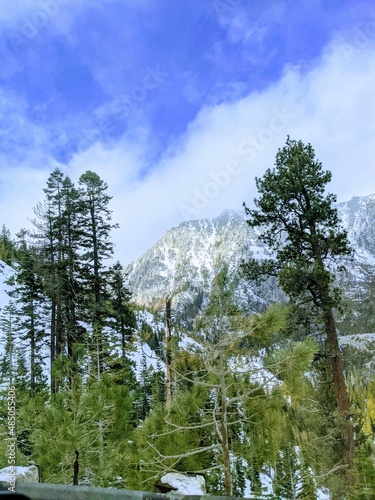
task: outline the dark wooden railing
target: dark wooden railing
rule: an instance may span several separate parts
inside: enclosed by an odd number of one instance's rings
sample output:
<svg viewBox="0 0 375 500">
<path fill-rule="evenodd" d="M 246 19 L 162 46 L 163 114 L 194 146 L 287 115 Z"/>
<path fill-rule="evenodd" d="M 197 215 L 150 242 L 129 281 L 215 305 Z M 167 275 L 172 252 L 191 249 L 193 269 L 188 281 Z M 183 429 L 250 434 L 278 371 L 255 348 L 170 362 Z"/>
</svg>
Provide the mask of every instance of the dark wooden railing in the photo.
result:
<svg viewBox="0 0 375 500">
<path fill-rule="evenodd" d="M 16 486 L 16 492 L 26 495 L 32 500 L 113 500 L 117 499 L 128 500 L 227 500 L 236 498 L 240 497 L 231 497 L 203 495 L 181 495 L 170 493 L 153 493 L 107 488 L 100 488 L 84 486 L 75 486 L 40 483 L 24 483 L 18 482 Z M 0 482 L 0 500 L 2 496 L 1 491 L 8 491 L 8 484 Z M 252 497 L 251 500 L 264 500 L 268 497 L 258 498 Z"/>
</svg>

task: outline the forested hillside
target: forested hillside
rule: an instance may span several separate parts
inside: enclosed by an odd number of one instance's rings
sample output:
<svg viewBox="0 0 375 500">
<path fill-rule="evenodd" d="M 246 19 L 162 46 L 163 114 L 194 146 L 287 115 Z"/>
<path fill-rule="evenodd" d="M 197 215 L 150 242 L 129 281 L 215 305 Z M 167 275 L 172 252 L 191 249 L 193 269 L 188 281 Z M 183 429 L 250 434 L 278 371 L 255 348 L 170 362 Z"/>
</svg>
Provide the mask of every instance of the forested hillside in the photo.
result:
<svg viewBox="0 0 375 500">
<path fill-rule="evenodd" d="M 118 229 L 111 219 L 109 186 L 95 173 L 87 170 L 76 185 L 58 168 L 52 172 L 32 217 L 34 231 L 21 230 L 14 238 L 4 226 L 0 236 L 1 277 L 4 284 L 0 296 L 0 434 L 0 466 L 6 466 L 7 396 L 9 386 L 16 387 L 17 465 L 27 465 L 30 460 L 39 465 L 43 482 L 115 487 L 148 491 L 168 470 L 204 473 L 209 494 L 256 495 L 271 499 L 375 498 L 375 383 L 371 328 L 374 324 L 372 295 L 375 237 L 357 213 L 364 208 L 370 217 L 372 197 L 336 207 L 334 196 L 322 194 L 331 176 L 315 161 L 310 148 L 291 141 L 278 154 L 279 167 L 257 180 L 260 196 L 257 211 L 227 212 L 212 221 L 192 221 L 170 231 L 156 246 L 126 269 L 113 259 L 112 232 Z M 309 196 L 293 193 L 293 200 L 276 207 L 278 190 L 265 188 L 276 179 L 284 198 L 291 183 L 284 185 L 276 177 L 280 167 L 286 176 L 296 147 L 310 169 Z M 335 321 L 344 334 L 358 333 L 340 340 L 342 348 L 335 347 L 333 332 Z M 275 239 L 282 231 L 281 222 L 294 232 Z M 293 177 L 304 176 L 307 169 L 300 169 Z M 304 207 L 302 200 L 312 201 L 313 207 Z M 265 218 L 280 213 L 280 220 Z"/>
</svg>

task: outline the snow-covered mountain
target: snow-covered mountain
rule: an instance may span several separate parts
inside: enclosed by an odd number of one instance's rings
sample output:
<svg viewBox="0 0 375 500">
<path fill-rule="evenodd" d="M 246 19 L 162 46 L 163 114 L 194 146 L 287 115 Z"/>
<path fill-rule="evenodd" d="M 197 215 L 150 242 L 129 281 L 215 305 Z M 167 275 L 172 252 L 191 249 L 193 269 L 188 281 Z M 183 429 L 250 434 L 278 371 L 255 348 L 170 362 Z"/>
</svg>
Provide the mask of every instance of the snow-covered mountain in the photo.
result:
<svg viewBox="0 0 375 500">
<path fill-rule="evenodd" d="M 357 253 L 367 252 L 365 258 L 371 255 L 375 258 L 375 194 L 367 196 L 359 197 L 353 197 L 350 201 L 337 204 L 338 211 L 344 227 L 348 232 L 349 238 Z"/>
<path fill-rule="evenodd" d="M 340 330 L 344 333 L 362 333 L 375 331 L 375 305 L 373 299 L 375 291 L 375 194 L 363 197 L 354 197 L 349 201 L 336 205 L 343 225 L 348 232 L 349 239 L 354 252 L 354 258 L 352 262 L 343 262 L 346 266 L 346 272 L 340 280 L 345 295 L 350 301 L 346 314 L 341 319 Z"/>
<path fill-rule="evenodd" d="M 140 305 L 153 306 L 172 296 L 177 304 L 182 305 L 196 300 L 202 290 L 209 290 L 216 273 L 222 263 L 226 263 L 231 274 L 236 275 L 242 260 L 251 255 L 262 258 L 269 255 L 268 251 L 259 243 L 256 231 L 248 226 L 242 213 L 230 210 L 226 210 L 219 216 L 211 220 L 207 219 L 184 222 L 177 227 L 171 229 L 150 249 L 142 256 L 127 267 L 126 271 L 129 285 L 136 303 Z M 267 301 L 278 298 L 279 293 L 275 285 L 261 288 L 255 287 L 242 280 L 238 280 L 236 288 L 237 299 L 244 305 L 256 310 Z"/>
<path fill-rule="evenodd" d="M 200 296 L 202 290 L 209 290 L 220 263 L 227 262 L 230 272 L 236 277 L 236 298 L 239 303 L 255 311 L 271 300 L 278 300 L 282 295 L 275 282 L 269 281 L 259 288 L 237 277 L 242 260 L 252 256 L 261 258 L 269 256 L 268 251 L 258 239 L 258 232 L 247 225 L 244 212 L 227 210 L 215 218 L 183 222 L 177 227 L 171 229 L 147 252 L 127 267 L 128 282 L 136 303 L 141 306 L 155 306 L 169 297 L 174 297 L 175 305 L 179 310 L 183 305 L 196 303 Z M 350 241 L 355 252 L 353 261 L 345 260 L 347 271 L 343 277 L 343 285 L 349 296 L 363 294 L 365 286 L 375 274 L 375 194 L 364 197 L 356 197 L 349 201 L 337 205 L 342 224 L 348 232 Z"/>
</svg>

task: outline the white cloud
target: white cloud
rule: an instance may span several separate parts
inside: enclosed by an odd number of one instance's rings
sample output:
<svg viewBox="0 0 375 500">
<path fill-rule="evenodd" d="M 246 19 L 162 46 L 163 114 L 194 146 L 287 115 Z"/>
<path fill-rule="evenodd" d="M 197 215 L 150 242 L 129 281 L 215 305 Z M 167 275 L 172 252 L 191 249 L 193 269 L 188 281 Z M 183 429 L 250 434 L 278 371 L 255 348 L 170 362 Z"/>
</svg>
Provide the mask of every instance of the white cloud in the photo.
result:
<svg viewBox="0 0 375 500">
<path fill-rule="evenodd" d="M 256 193 L 254 178 L 272 165 L 278 148 L 283 146 L 287 135 L 311 143 L 324 167 L 333 172 L 333 181 L 329 190 L 338 194 L 341 201 L 356 195 L 363 195 L 375 192 L 375 180 L 373 169 L 375 155 L 374 130 L 375 100 L 372 89 L 375 73 L 375 50 L 371 41 L 362 49 L 356 47 L 349 60 L 342 42 L 336 41 L 329 46 L 320 61 L 307 74 L 296 68 L 287 68 L 282 79 L 262 92 L 255 92 L 241 99 L 202 110 L 181 139 L 146 176 L 141 176 L 144 158 L 149 152 L 150 132 L 142 129 L 135 139 L 124 138 L 110 149 L 99 143 L 69 164 L 65 170 L 75 180 L 87 168 L 96 171 L 109 185 L 115 221 L 122 227 L 113 234 L 117 247 L 116 257 L 126 264 L 139 256 L 169 229 L 188 217 L 187 212 L 190 208 L 193 218 L 213 217 L 226 208 L 241 209 L 242 200 L 250 204 Z M 47 172 L 23 170 L 8 197 L 3 200 L 0 206 L 2 213 L 12 211 L 11 206 L 19 207 L 19 219 L 26 219 L 30 212 L 26 210 L 25 193 L 30 189 L 34 198 L 38 188 L 41 200 Z M 28 180 L 24 176 L 29 174 L 36 177 Z M 9 175 L 3 181 L 10 182 Z"/>
<path fill-rule="evenodd" d="M 4 224 L 11 230 L 13 236 L 22 228 L 30 229 L 33 227 L 29 220 L 35 218 L 33 208 L 38 202 L 43 200 L 43 192 L 50 170 L 49 168 L 42 168 L 36 169 L 29 165 L 24 164 L 16 166 L 18 168 L 7 168 L 1 164 L 1 181 L 0 185 L 1 191 L 0 209 L 1 219 L 1 225 Z"/>
</svg>

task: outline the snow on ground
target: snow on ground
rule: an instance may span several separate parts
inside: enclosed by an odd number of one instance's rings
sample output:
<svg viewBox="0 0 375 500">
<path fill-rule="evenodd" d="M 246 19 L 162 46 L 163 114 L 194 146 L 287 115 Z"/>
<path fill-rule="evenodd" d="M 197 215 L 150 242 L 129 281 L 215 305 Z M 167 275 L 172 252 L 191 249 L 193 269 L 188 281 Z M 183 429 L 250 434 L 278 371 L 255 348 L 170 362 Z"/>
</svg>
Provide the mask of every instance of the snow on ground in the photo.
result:
<svg viewBox="0 0 375 500">
<path fill-rule="evenodd" d="M 161 478 L 161 482 L 170 486 L 177 489 L 173 493 L 183 494 L 188 495 L 206 495 L 205 481 L 204 477 L 200 475 L 193 476 L 188 476 L 183 474 L 177 473 L 168 473 Z"/>
<path fill-rule="evenodd" d="M 264 367 L 262 357 L 257 355 L 257 357 L 253 356 L 251 357 L 245 356 L 239 357 L 239 356 L 229 360 L 229 364 L 232 369 L 233 370 L 239 373 L 248 373 L 252 383 L 257 383 L 261 385 L 267 392 L 272 392 L 275 386 L 279 385 L 281 383 L 279 379 L 272 373 Z"/>
<path fill-rule="evenodd" d="M 341 336 L 339 339 L 340 346 L 349 346 L 353 347 L 357 349 L 362 349 L 373 348 L 375 344 L 375 333 L 360 333 L 362 334 L 357 334 Z"/>
<path fill-rule="evenodd" d="M 317 491 L 317 500 L 330 500 L 331 498 L 331 496 L 328 490 L 324 488 L 319 488 Z"/>
<path fill-rule="evenodd" d="M 147 367 L 152 366 L 156 371 L 157 367 L 157 363 L 159 359 L 155 353 L 149 346 L 146 342 L 135 342 L 135 350 L 128 353 L 128 357 L 135 362 L 136 366 L 135 365 L 136 376 L 139 381 L 141 373 L 142 365 L 142 359 L 144 353 L 146 357 Z"/>
<path fill-rule="evenodd" d="M 39 472 L 38 468 L 34 465 L 30 466 L 16 466 L 15 476 L 17 481 L 22 482 L 39 482 Z M 0 482 L 9 482 L 10 478 L 14 476 L 14 470 L 10 467 L 6 467 L 0 470 Z"/>
<path fill-rule="evenodd" d="M 262 484 L 262 489 L 264 494 L 267 495 L 271 495 L 273 492 L 272 478 L 270 474 L 261 473 L 260 476 L 260 480 Z M 271 472 L 274 473 L 274 471 Z"/>
</svg>

